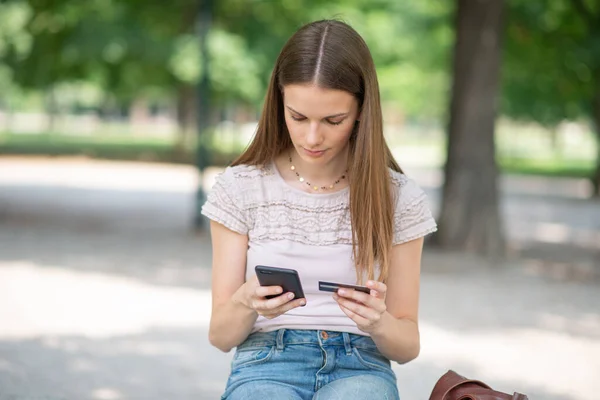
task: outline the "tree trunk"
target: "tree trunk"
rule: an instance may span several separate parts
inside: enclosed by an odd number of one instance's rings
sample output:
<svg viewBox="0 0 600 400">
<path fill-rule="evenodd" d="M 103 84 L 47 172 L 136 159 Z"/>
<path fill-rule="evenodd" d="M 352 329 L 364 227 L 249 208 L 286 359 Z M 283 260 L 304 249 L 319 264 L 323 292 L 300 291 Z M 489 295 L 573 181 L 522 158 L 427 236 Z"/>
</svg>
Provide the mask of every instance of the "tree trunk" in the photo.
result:
<svg viewBox="0 0 600 400">
<path fill-rule="evenodd" d="M 213 0 L 198 0 L 201 2 L 197 22 L 197 31 L 200 41 L 200 51 L 202 59 L 202 69 L 203 73 L 197 88 L 197 104 L 198 108 L 197 117 L 198 140 L 197 144 L 196 163 L 200 177 L 198 189 L 196 195 L 196 208 L 195 225 L 196 229 L 205 229 L 209 226 L 207 219 L 201 215 L 201 208 L 206 200 L 206 195 L 203 189 L 203 174 L 204 170 L 209 164 L 210 153 L 206 143 L 206 135 L 210 124 L 211 108 L 210 100 L 211 92 L 209 70 L 210 72 L 209 61 L 210 57 L 208 51 L 207 42 L 207 38 L 212 20 L 213 4 Z"/>
<path fill-rule="evenodd" d="M 197 109 L 196 92 L 194 86 L 182 85 L 178 88 L 177 97 L 177 110 L 178 132 L 176 147 L 177 151 L 183 153 L 188 147 L 191 142 L 191 135 L 197 133 Z"/>
<path fill-rule="evenodd" d="M 597 56 L 599 55 L 597 47 L 590 51 L 595 55 L 593 67 L 592 67 L 595 84 L 594 96 L 591 102 L 591 117 L 594 131 L 596 138 L 596 165 L 595 170 L 590 177 L 593 187 L 593 197 L 600 197 L 600 61 Z M 592 7 L 584 1 L 580 0 L 572 0 L 571 3 L 589 29 L 589 35 L 588 42 L 597 44 L 600 39 L 600 14 L 596 12 L 595 7 Z"/>
<path fill-rule="evenodd" d="M 559 128 L 557 126 L 549 127 L 550 142 L 553 154 L 554 157 L 558 158 L 562 158 L 562 154 L 563 146 L 561 143 L 560 136 L 561 136 Z"/>
<path fill-rule="evenodd" d="M 449 121 L 447 157 L 439 230 L 435 240 L 442 247 L 483 254 L 494 257 L 501 257 L 506 252 L 500 215 L 497 183 L 498 173 L 495 158 L 494 133 L 501 52 L 502 21 L 504 0 L 459 0 L 456 16 L 456 41 L 454 55 L 454 68 Z"/>
<path fill-rule="evenodd" d="M 5 118 L 5 124 L 4 131 L 8 133 L 13 133 L 13 128 L 15 111 L 12 102 L 9 100 L 7 103 Z"/>
<path fill-rule="evenodd" d="M 197 112 L 197 97 L 196 88 L 191 84 L 181 83 L 177 90 L 176 110 L 178 126 L 178 135 L 176 141 L 176 150 L 179 155 L 183 155 L 194 140 L 194 136 L 198 131 L 197 123 L 198 119 Z M 181 16 L 180 34 L 190 34 L 195 33 L 195 25 L 198 21 L 201 3 L 204 0 L 195 0 L 187 3 Z"/>
<path fill-rule="evenodd" d="M 52 85 L 47 91 L 46 96 L 46 111 L 47 119 L 46 128 L 46 132 L 51 134 L 56 132 L 57 123 L 58 106 L 58 102 L 57 102 L 55 89 Z"/>
<path fill-rule="evenodd" d="M 593 103 L 593 108 L 592 112 L 593 124 L 594 129 L 596 138 L 596 147 L 597 151 L 596 162 L 596 167 L 592 177 L 591 176 L 593 187 L 593 197 L 600 197 L 600 79 L 595 87 L 597 87 L 595 99 Z"/>
</svg>

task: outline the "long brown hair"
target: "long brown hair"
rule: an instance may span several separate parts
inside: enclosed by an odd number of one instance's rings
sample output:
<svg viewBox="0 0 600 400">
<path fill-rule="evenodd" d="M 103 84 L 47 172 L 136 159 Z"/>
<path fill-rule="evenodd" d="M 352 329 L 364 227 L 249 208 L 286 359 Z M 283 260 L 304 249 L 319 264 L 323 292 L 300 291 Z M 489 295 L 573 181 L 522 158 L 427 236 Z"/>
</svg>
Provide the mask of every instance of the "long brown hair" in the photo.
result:
<svg viewBox="0 0 600 400">
<path fill-rule="evenodd" d="M 277 60 L 271 76 L 262 113 L 254 139 L 246 150 L 232 165 L 264 165 L 275 159 L 281 152 L 291 147 L 292 143 L 285 122 L 282 89 L 286 85 L 311 83 L 325 89 L 343 90 L 354 95 L 359 103 L 360 118 L 350 139 L 350 150 L 348 171 L 350 190 L 350 206 L 353 254 L 358 282 L 364 282 L 364 278 L 375 279 L 375 265 L 380 264 L 379 280 L 385 281 L 388 275 L 390 254 L 393 237 L 393 220 L 395 200 L 392 191 L 388 168 L 402 172 L 392 155 L 385 141 L 378 83 L 374 63 L 367 45 L 357 32 L 345 23 L 333 20 L 324 20 L 307 24 L 297 31 L 284 46 Z"/>
</svg>

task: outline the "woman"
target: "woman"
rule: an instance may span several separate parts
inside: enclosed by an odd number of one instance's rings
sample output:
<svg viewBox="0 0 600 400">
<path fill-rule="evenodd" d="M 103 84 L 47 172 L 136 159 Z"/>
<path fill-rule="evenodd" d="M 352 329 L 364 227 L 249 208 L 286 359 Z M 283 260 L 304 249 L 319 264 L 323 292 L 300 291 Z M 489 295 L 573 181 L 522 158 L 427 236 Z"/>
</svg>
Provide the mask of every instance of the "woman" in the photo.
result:
<svg viewBox="0 0 600 400">
<path fill-rule="evenodd" d="M 396 379 L 389 362 L 407 363 L 419 354 L 418 307 L 420 264 L 424 236 L 436 230 L 424 193 L 414 182 L 405 177 L 385 143 L 378 85 L 374 64 L 366 44 L 356 31 L 342 22 L 326 20 L 308 24 L 294 34 L 281 51 L 274 67 L 256 135 L 247 150 L 218 178 L 202 212 L 210 219 L 213 248 L 212 308 L 209 341 L 225 353 L 237 347 L 223 399 L 398 399 Z M 292 299 L 278 287 L 260 287 L 254 272 L 256 264 L 295 269 L 299 272 L 306 299 Z M 370 294 L 352 290 L 339 290 L 337 294 L 318 291 L 318 280 L 368 285 Z"/>
</svg>

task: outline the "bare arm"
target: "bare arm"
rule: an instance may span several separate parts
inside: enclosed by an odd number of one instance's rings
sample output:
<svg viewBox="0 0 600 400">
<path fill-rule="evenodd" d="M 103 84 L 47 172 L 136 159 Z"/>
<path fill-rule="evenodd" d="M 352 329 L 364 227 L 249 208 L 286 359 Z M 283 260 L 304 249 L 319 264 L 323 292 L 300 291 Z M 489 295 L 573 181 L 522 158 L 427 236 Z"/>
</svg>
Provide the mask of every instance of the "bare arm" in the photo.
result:
<svg viewBox="0 0 600 400">
<path fill-rule="evenodd" d="M 390 270 L 387 282 L 386 311 L 382 316 L 380 327 L 371 333 L 372 337 L 380 351 L 388 358 L 400 363 L 406 363 L 416 358 L 420 351 L 420 336 L 418 326 L 418 312 L 420 281 L 420 272 L 421 258 L 424 239 L 419 239 L 397 245 L 392 248 Z"/>
<path fill-rule="evenodd" d="M 226 352 L 238 345 L 248 336 L 258 316 L 256 312 L 233 299 L 234 295 L 245 282 L 246 258 L 248 246 L 248 236 L 239 234 L 230 230 L 218 223 L 211 221 L 210 225 L 213 251 L 212 266 L 212 311 L 209 332 L 209 340 L 212 345 Z"/>
<path fill-rule="evenodd" d="M 289 293 L 282 293 L 282 288 L 277 286 L 261 287 L 256 277 L 248 281 L 245 280 L 248 243 L 248 236 L 239 234 L 230 230 L 221 224 L 211 221 L 211 233 L 213 252 L 212 275 L 212 311 L 209 332 L 209 341 L 213 345 L 226 353 L 243 342 L 249 335 L 259 315 L 269 318 L 274 318 L 294 308 L 305 304 L 305 299 L 293 299 L 288 297 Z M 281 295 L 271 299 L 265 299 L 267 295 Z"/>
<path fill-rule="evenodd" d="M 366 294 L 352 290 L 340 290 L 334 297 L 344 312 L 357 323 L 358 328 L 369 333 L 380 351 L 388 358 L 400 363 L 409 362 L 418 356 L 420 349 L 420 342 L 418 326 L 418 308 L 420 277 L 420 266 L 423 242 L 422 238 L 405 243 L 397 245 L 392 248 L 390 271 L 388 276 L 387 285 L 380 282 L 370 281 L 366 284 L 372 289 L 371 294 Z"/>
</svg>

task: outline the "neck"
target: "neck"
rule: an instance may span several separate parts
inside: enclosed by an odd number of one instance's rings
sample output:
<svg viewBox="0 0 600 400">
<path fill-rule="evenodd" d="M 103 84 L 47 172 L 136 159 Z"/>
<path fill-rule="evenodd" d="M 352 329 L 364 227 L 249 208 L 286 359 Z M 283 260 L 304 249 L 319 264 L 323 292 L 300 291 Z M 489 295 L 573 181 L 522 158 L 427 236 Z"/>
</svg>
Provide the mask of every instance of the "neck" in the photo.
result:
<svg viewBox="0 0 600 400">
<path fill-rule="evenodd" d="M 290 154 L 292 158 L 292 164 L 296 167 L 296 171 L 305 179 L 311 183 L 322 185 L 327 185 L 331 184 L 340 178 L 341 176 L 346 174 L 348 162 L 349 147 L 347 146 L 344 150 L 333 159 L 326 164 L 322 165 L 313 165 L 304 161 L 299 155 L 295 149 L 291 149 Z"/>
</svg>

